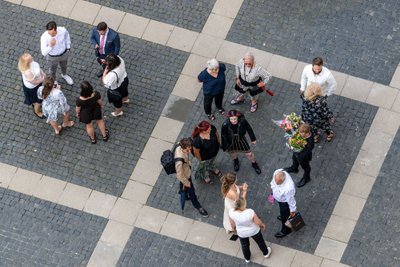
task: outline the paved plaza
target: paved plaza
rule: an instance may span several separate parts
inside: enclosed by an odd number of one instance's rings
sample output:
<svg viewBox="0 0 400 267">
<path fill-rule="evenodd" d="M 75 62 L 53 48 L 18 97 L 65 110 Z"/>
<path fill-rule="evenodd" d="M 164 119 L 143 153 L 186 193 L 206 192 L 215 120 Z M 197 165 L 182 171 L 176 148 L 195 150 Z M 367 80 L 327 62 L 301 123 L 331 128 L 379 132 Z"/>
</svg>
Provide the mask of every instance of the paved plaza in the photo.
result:
<svg viewBox="0 0 400 267">
<path fill-rule="evenodd" d="M 0 0 L 0 22 L 3 34 L 0 41 L 2 79 L 0 121 L 0 266 L 293 266 L 343 267 L 348 266 L 399 266 L 400 259 L 399 204 L 400 172 L 399 162 L 400 136 L 400 9 L 396 0 L 372 1 L 258 1 L 228 0 L 145 1 L 55 0 Z M 208 59 L 215 57 L 227 66 L 224 108 L 231 109 L 230 101 L 234 96 L 234 64 L 248 51 L 254 52 L 257 61 L 273 75 L 267 86 L 276 95 L 261 94 L 257 113 L 249 113 L 250 99 L 235 107 L 245 115 L 255 132 L 258 144 L 252 147 L 262 172 L 257 175 L 244 155 L 240 156 L 239 182 L 249 183 L 248 203 L 267 225 L 264 237 L 273 250 L 271 258 L 265 260 L 252 240 L 252 262 L 245 265 L 239 241 L 231 242 L 222 225 L 223 205 L 219 180 L 210 186 L 194 179 L 194 184 L 199 200 L 211 215 L 203 219 L 188 201 L 182 214 L 179 202 L 178 182 L 175 176 L 166 175 L 159 162 L 162 151 L 171 148 L 175 141 L 190 135 L 194 126 L 206 117 L 203 110 L 203 95 L 197 77 Z M 61 86 L 73 111 L 81 80 L 88 80 L 104 97 L 105 89 L 96 75 L 98 68 L 89 39 L 92 26 L 104 20 L 121 36 L 121 55 L 125 61 L 130 80 L 129 93 L 130 102 L 124 109 L 124 116 L 116 118 L 109 116 L 114 107 L 107 103 L 104 109 L 107 126 L 111 134 L 110 141 L 91 144 L 82 124 L 71 114 L 76 123 L 74 127 L 63 131 L 61 138 L 55 137 L 50 126 L 33 114 L 31 108 L 23 104 L 22 81 L 17 66 L 18 56 L 28 51 L 43 68 L 47 64 L 40 52 L 40 37 L 48 20 L 53 20 L 70 31 L 72 43 L 72 56 L 68 67 L 75 84 L 70 86 L 60 79 Z M 306 223 L 304 228 L 282 239 L 273 237 L 281 225 L 276 219 L 279 209 L 267 201 L 273 171 L 291 164 L 291 154 L 284 144 L 283 131 L 271 121 L 291 112 L 301 113 L 301 101 L 298 94 L 301 71 L 312 58 L 321 55 L 338 82 L 337 91 L 327 101 L 336 118 L 334 126 L 335 138 L 331 143 L 322 139 L 314 148 L 310 183 L 296 191 L 296 201 Z M 221 149 L 217 158 L 217 166 L 224 172 L 233 171 L 232 160 Z M 219 131 L 225 118 L 217 113 L 213 123 Z M 301 172 L 292 176 L 295 181 L 301 179 Z M 193 159 L 193 170 L 199 163 Z"/>
</svg>

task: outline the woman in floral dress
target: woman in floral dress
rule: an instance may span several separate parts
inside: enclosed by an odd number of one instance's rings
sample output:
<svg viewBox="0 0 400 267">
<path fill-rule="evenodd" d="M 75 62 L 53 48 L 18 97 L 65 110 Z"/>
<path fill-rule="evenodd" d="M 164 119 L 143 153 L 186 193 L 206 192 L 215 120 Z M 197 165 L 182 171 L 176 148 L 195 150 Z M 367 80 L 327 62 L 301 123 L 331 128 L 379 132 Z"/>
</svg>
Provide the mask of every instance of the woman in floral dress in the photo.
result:
<svg viewBox="0 0 400 267">
<path fill-rule="evenodd" d="M 324 96 L 321 88 L 318 83 L 311 83 L 306 89 L 304 95 L 301 96 L 302 100 L 302 120 L 310 125 L 312 134 L 314 135 L 314 142 L 316 143 L 319 141 L 320 137 L 319 129 L 323 130 L 327 136 L 326 138 L 328 142 L 332 141 L 334 136 L 331 123 L 333 116 L 327 105 L 327 96 Z"/>
<path fill-rule="evenodd" d="M 42 104 L 42 108 L 43 112 L 47 119 L 47 123 L 49 123 L 53 128 L 55 132 L 56 136 L 60 136 L 62 128 L 68 127 L 72 127 L 75 123 L 69 119 L 69 113 L 70 107 L 67 103 L 67 101 L 61 89 L 59 84 L 50 76 L 44 80 L 44 86 L 40 87 L 38 91 L 38 98 L 43 100 Z M 62 125 L 58 125 L 58 119 L 59 115 L 63 115 L 63 121 Z"/>
</svg>

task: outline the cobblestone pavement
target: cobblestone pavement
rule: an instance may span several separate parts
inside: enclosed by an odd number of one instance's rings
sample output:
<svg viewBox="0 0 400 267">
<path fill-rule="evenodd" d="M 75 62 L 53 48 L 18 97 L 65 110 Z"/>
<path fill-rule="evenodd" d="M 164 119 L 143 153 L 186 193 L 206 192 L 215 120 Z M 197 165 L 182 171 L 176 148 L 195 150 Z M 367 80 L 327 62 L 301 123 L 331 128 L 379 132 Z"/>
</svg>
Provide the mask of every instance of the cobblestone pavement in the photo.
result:
<svg viewBox="0 0 400 267">
<path fill-rule="evenodd" d="M 125 60 L 130 82 L 129 91 L 132 102 L 124 108 L 125 112 L 123 117 L 113 118 L 109 115 L 113 108 L 108 102 L 105 107 L 106 122 L 111 134 L 109 142 L 105 143 L 100 140 L 96 146 L 91 144 L 82 124 L 74 117 L 75 100 L 79 93 L 79 82 L 87 78 L 104 96 L 105 89 L 95 75 L 100 66 L 95 62 L 93 47 L 89 45 L 91 26 L 20 6 L 16 6 L 0 1 L 1 9 L 1 22 L 8 35 L 8 39 L 2 38 L 0 52 L 3 56 L 0 65 L 3 73 L 0 114 L 0 137 L 0 160 L 6 163 L 107 193 L 120 196 L 172 90 L 187 58 L 188 54 L 170 48 L 123 35 L 121 37 L 122 43 L 121 55 Z M 26 51 L 31 53 L 41 66 L 46 67 L 44 59 L 38 52 L 40 48 L 39 40 L 46 24 L 50 19 L 55 19 L 59 25 L 65 25 L 71 34 L 73 57 L 69 64 L 69 73 L 76 83 L 72 86 L 67 85 L 59 78 L 71 108 L 72 116 L 76 123 L 75 128 L 63 130 L 61 138 L 56 138 L 50 126 L 33 115 L 31 108 L 24 105 L 20 74 L 16 67 L 19 55 Z"/>
<path fill-rule="evenodd" d="M 263 173 L 257 176 L 244 155 L 239 156 L 242 169 L 238 172 L 239 182 L 245 181 L 249 184 L 248 201 L 248 206 L 254 209 L 267 224 L 265 238 L 270 241 L 300 250 L 313 253 L 328 221 L 337 199 L 371 124 L 376 112 L 376 108 L 372 106 L 345 98 L 336 96 L 331 96 L 328 101 L 332 110 L 336 115 L 336 124 L 333 129 L 336 135 L 333 143 L 328 143 L 324 139 L 314 148 L 312 167 L 312 182 L 305 187 L 297 190 L 296 198 L 298 203 L 298 208 L 306 219 L 307 227 L 288 238 L 278 240 L 272 235 L 279 230 L 279 222 L 275 219 L 279 212 L 278 207 L 272 206 L 265 200 L 270 191 L 269 186 L 273 171 L 278 168 L 290 166 L 291 162 L 291 155 L 284 144 L 283 130 L 272 123 L 270 119 L 280 119 L 282 115 L 294 111 L 299 114 L 300 108 L 300 100 L 297 93 L 298 85 L 274 78 L 269 85 L 275 96 L 271 97 L 265 94 L 260 97 L 259 110 L 254 114 L 249 113 L 249 100 L 244 104 L 236 107 L 243 112 L 255 131 L 257 142 L 254 151 Z M 168 176 L 162 172 L 148 200 L 148 205 L 175 213 L 181 214 L 178 191 L 178 183 L 174 175 Z M 211 214 L 206 222 L 222 227 L 223 202 L 220 192 L 220 184 L 217 180 L 214 185 L 207 185 L 195 180 L 195 187 L 200 202 Z M 199 95 L 180 136 L 190 136 L 193 127 L 200 121 L 206 118 L 202 107 L 203 97 Z M 229 104 L 232 98 L 234 69 L 233 65 L 228 65 L 227 75 L 229 79 L 224 100 L 224 105 L 227 110 L 234 107 Z M 223 172 L 233 171 L 233 164 L 229 157 L 221 150 L 217 159 L 217 164 Z M 204 221 L 188 200 L 186 204 L 184 216 Z M 220 115 L 216 115 L 217 119 L 214 124 L 220 130 L 223 119 Z M 301 178 L 302 173 L 292 175 L 295 181 Z M 197 167 L 194 163 L 193 171 Z"/>
<path fill-rule="evenodd" d="M 327 66 L 335 70 L 366 79 L 388 85 L 400 60 L 400 19 L 398 15 L 398 1 L 394 0 L 376 1 L 348 1 L 344 0 L 336 1 L 294 1 L 288 0 L 278 1 L 259 0 L 261 1 L 244 1 L 227 37 L 228 40 L 255 47 L 266 51 L 306 62 L 310 62 L 317 54 L 326 58 Z"/>
<path fill-rule="evenodd" d="M 102 232 L 107 222 L 106 219 L 76 210 L 21 194 L 13 191 L 0 188 L 0 266 L 86 266 L 87 263 Z"/>
<path fill-rule="evenodd" d="M 400 148 L 400 131 L 398 131 L 383 165 L 356 226 L 342 259 L 344 263 L 354 266 L 396 266 L 400 260 L 399 247 L 400 249 L 399 214 L 398 208 L 400 204 L 398 193 L 400 186 L 400 167 L 398 163 Z"/>
<path fill-rule="evenodd" d="M 164 236 L 159 235 L 141 229 L 135 228 L 132 233 L 128 242 L 121 256 L 117 266 L 174 266 L 178 267 L 195 266 L 237 266 L 244 265 L 244 260 L 239 258 L 232 257 L 190 244 Z M 262 266 L 254 263 L 246 264 L 246 266 Z"/>
<path fill-rule="evenodd" d="M 137 0 L 133 1 L 129 0 L 114 0 L 110 1 L 92 0 L 87 1 L 95 3 L 105 6 L 131 13 L 136 15 L 145 17 L 191 30 L 199 32 L 201 31 L 213 7 L 216 0 L 174 0 L 170 1 L 156 0 Z"/>
</svg>

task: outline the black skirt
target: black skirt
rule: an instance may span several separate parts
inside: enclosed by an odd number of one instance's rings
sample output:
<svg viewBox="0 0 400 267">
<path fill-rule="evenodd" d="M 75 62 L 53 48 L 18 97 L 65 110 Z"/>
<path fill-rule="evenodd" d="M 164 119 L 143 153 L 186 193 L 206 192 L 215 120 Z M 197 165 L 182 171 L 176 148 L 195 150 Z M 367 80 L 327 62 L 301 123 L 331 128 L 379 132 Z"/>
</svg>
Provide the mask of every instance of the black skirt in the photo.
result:
<svg viewBox="0 0 400 267">
<path fill-rule="evenodd" d="M 245 137 L 241 138 L 236 134 L 234 134 L 232 140 L 231 144 L 228 146 L 227 151 L 230 152 L 243 152 L 247 153 L 251 151 L 250 148 L 250 147 Z"/>
<path fill-rule="evenodd" d="M 41 83 L 35 87 L 31 89 L 26 87 L 24 84 L 25 83 L 22 83 L 23 87 L 24 96 L 25 96 L 24 104 L 29 105 L 31 105 L 35 103 L 42 103 L 42 100 L 38 98 L 37 94 L 38 88 L 42 85 Z"/>
</svg>

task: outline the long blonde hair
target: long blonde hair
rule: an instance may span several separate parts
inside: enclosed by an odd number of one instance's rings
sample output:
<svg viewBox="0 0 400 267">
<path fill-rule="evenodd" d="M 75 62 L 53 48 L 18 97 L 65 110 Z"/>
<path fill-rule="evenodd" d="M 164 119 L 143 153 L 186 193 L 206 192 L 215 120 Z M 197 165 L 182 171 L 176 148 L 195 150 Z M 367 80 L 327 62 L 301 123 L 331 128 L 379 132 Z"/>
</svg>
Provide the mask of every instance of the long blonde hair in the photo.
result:
<svg viewBox="0 0 400 267">
<path fill-rule="evenodd" d="M 318 83 L 310 83 L 310 84 L 306 89 L 304 95 L 305 99 L 308 100 L 313 100 L 316 98 L 323 96 L 323 94 L 322 89 Z"/>
<path fill-rule="evenodd" d="M 222 181 L 221 188 L 221 192 L 224 198 L 227 194 L 228 193 L 231 186 L 236 183 L 237 178 L 236 174 L 229 172 L 227 173 L 221 177 L 221 183 Z"/>
<path fill-rule="evenodd" d="M 20 72 L 24 72 L 31 68 L 30 67 L 30 66 L 33 60 L 31 55 L 28 53 L 24 53 L 19 57 L 18 68 Z"/>
</svg>

